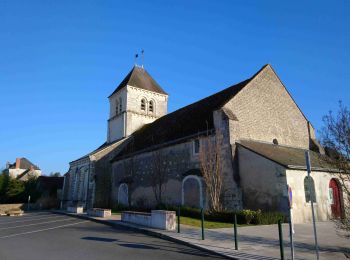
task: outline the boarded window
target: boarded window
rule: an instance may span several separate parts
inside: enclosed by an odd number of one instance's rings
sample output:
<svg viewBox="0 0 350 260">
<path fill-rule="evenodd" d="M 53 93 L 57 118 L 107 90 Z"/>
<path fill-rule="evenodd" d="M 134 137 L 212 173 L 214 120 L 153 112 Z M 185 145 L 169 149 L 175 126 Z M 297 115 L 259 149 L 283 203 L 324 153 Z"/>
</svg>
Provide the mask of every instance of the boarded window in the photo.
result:
<svg viewBox="0 0 350 260">
<path fill-rule="evenodd" d="M 199 139 L 195 139 L 193 143 L 193 152 L 194 154 L 198 154 L 199 152 L 200 147 L 200 143 Z"/>
<path fill-rule="evenodd" d="M 316 197 L 314 181 L 312 177 L 306 177 L 304 178 L 304 182 L 305 198 L 306 202 L 311 202 L 311 199 L 313 203 L 316 203 Z"/>
</svg>

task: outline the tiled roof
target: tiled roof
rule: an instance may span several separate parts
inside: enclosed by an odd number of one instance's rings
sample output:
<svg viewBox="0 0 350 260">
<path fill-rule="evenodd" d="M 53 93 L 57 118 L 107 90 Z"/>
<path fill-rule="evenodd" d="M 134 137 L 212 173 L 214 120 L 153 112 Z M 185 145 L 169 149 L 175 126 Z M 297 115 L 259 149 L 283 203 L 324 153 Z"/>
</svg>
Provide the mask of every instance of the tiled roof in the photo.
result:
<svg viewBox="0 0 350 260">
<path fill-rule="evenodd" d="M 133 67 L 133 68 L 119 85 L 109 97 L 111 96 L 123 88 L 128 85 L 139 88 L 158 93 L 162 94 L 167 95 L 167 94 L 160 86 L 150 75 L 144 68 L 136 66 Z"/>
<path fill-rule="evenodd" d="M 33 167 L 33 169 L 36 170 L 40 170 L 38 166 L 35 165 L 27 159 L 25 158 L 20 158 L 20 167 L 18 168 L 23 169 L 30 169 L 32 165 Z M 11 169 L 15 169 L 16 167 L 16 162 L 13 162 L 15 163 L 9 165 L 10 170 Z"/>
<path fill-rule="evenodd" d="M 160 118 L 151 123 L 144 126 L 132 134 L 132 140 L 112 161 L 117 159 L 118 157 L 125 156 L 130 154 L 153 146 L 158 145 L 197 134 L 214 128 L 213 116 L 213 112 L 221 108 L 233 97 L 241 90 L 258 74 L 268 65 L 266 65 L 250 78 L 194 103 L 175 111 Z"/>
<path fill-rule="evenodd" d="M 287 168 L 302 169 L 306 169 L 306 165 L 305 154 L 306 149 L 297 148 L 293 147 L 278 145 L 248 140 L 240 140 L 237 144 L 253 152 L 262 156 L 283 166 Z M 327 164 L 325 160 L 321 160 L 324 155 L 311 151 L 309 151 L 310 156 L 310 160 L 312 169 L 325 170 L 329 170 L 333 168 Z"/>
</svg>

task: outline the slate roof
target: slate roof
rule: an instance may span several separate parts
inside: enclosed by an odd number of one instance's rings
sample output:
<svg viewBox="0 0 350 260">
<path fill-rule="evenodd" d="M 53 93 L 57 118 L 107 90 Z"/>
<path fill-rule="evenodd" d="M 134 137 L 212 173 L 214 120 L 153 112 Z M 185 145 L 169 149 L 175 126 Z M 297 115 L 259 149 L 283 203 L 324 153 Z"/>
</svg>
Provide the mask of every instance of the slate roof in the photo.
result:
<svg viewBox="0 0 350 260">
<path fill-rule="evenodd" d="M 32 165 L 34 169 L 35 170 L 40 170 L 40 168 L 39 167 L 35 165 L 27 159 L 25 158 L 20 158 L 20 167 L 18 168 L 23 169 L 30 169 Z M 15 163 L 9 165 L 9 169 L 15 169 L 16 167 L 16 162 L 13 162 Z"/>
<path fill-rule="evenodd" d="M 160 86 L 150 75 L 144 68 L 136 66 L 133 67 L 133 68 L 119 85 L 109 97 L 110 97 L 117 92 L 123 88 L 128 85 L 143 89 L 154 92 L 166 95 L 168 95 Z"/>
<path fill-rule="evenodd" d="M 306 169 L 305 153 L 306 149 L 296 148 L 292 147 L 254 141 L 246 140 L 240 140 L 237 144 L 253 152 L 262 156 L 283 166 L 287 168 L 294 169 Z M 322 160 L 322 155 L 313 151 L 309 151 L 311 164 L 312 169 L 317 170 L 324 171 L 333 169 L 326 162 Z"/>
<path fill-rule="evenodd" d="M 103 150 L 104 149 L 109 147 L 115 144 L 125 138 L 121 138 L 119 139 L 118 139 L 110 143 L 106 142 L 105 142 L 97 148 L 91 152 L 77 159 L 70 162 L 71 163 L 76 162 L 74 161 L 78 161 L 91 155 L 93 155 Z"/>
<path fill-rule="evenodd" d="M 220 109 L 224 105 L 241 90 L 258 74 L 268 65 L 265 65 L 255 74 L 250 78 L 203 99 L 166 115 L 149 124 L 145 125 L 141 128 L 133 133 L 132 140 L 112 161 L 114 161 L 118 158 L 156 145 L 160 145 L 168 142 L 187 137 L 203 132 L 214 128 L 213 115 L 213 111 Z"/>
</svg>

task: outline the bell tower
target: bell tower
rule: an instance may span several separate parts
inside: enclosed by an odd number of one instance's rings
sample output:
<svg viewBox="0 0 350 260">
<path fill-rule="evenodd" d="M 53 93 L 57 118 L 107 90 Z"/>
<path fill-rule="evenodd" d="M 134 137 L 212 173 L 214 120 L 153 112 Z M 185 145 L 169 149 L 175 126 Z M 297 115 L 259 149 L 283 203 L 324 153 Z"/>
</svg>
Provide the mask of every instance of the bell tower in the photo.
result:
<svg viewBox="0 0 350 260">
<path fill-rule="evenodd" d="M 110 110 L 108 124 L 107 142 L 110 143 L 130 135 L 144 125 L 150 123 L 167 114 L 168 95 L 150 75 L 143 67 L 135 65 L 132 69 L 111 95 L 109 97 Z"/>
</svg>

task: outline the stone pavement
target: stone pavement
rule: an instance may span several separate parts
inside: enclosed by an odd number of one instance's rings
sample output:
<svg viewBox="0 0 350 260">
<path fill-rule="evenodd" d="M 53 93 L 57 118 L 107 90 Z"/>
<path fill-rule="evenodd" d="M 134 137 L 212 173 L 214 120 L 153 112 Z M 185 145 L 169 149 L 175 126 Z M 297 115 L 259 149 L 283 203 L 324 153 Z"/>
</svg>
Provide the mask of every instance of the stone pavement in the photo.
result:
<svg viewBox="0 0 350 260">
<path fill-rule="evenodd" d="M 279 243 L 278 236 L 278 229 L 277 225 L 250 226 L 238 228 L 239 240 L 239 250 L 234 250 L 234 245 L 233 228 L 209 229 L 205 229 L 205 240 L 201 240 L 201 229 L 189 226 L 181 225 L 181 232 L 167 231 L 150 228 L 128 223 L 125 223 L 120 220 L 120 215 L 114 215 L 108 219 L 88 217 L 84 214 L 68 214 L 75 216 L 89 219 L 111 225 L 122 225 L 143 232 L 166 239 L 179 242 L 197 248 L 216 253 L 222 256 L 235 259 L 246 259 L 265 260 L 280 259 Z M 350 239 L 344 237 L 343 234 L 337 232 L 334 227 L 334 223 L 330 222 L 318 222 L 317 227 L 320 252 L 320 259 L 347 259 L 346 254 L 350 255 Z M 312 224 L 297 224 L 295 227 L 295 233 L 294 237 L 295 245 L 295 259 L 316 259 L 314 242 Z M 289 228 L 287 224 L 283 224 L 284 246 L 285 259 L 291 259 L 289 240 Z"/>
</svg>

